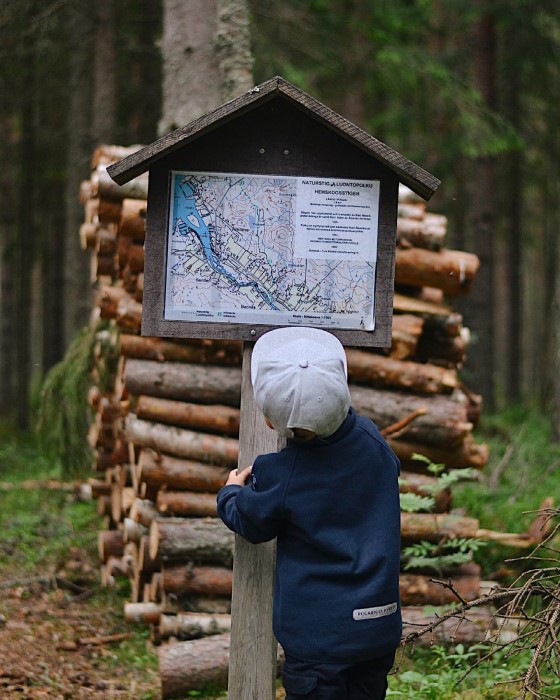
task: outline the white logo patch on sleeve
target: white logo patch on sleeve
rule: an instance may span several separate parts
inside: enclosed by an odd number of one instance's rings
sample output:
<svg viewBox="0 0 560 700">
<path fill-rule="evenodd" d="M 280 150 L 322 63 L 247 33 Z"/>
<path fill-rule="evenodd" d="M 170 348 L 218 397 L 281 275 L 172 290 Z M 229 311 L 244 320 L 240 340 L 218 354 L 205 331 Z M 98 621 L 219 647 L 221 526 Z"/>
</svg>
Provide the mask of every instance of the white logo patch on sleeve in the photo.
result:
<svg viewBox="0 0 560 700">
<path fill-rule="evenodd" d="M 382 617 L 390 615 L 396 612 L 398 607 L 397 602 L 386 604 L 386 605 L 375 607 L 356 609 L 353 612 L 353 620 L 363 620 Z"/>
</svg>

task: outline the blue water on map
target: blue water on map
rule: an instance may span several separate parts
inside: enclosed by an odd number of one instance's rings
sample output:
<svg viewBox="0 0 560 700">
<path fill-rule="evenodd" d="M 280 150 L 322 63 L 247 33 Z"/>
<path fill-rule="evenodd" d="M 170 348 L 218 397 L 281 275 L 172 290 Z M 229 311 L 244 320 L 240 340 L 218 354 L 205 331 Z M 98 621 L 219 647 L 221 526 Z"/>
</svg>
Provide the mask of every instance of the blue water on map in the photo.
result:
<svg viewBox="0 0 560 700">
<path fill-rule="evenodd" d="M 252 287 L 265 301 L 273 310 L 279 310 L 269 293 L 259 287 L 258 283 L 253 281 L 238 281 L 231 272 L 224 268 L 212 248 L 210 232 L 196 205 L 196 195 L 194 185 L 190 182 L 181 181 L 177 178 L 174 194 L 174 217 L 177 223 L 177 228 L 180 235 L 185 237 L 190 232 L 194 233 L 201 243 L 207 262 L 214 270 L 227 277 L 236 288 Z"/>
</svg>

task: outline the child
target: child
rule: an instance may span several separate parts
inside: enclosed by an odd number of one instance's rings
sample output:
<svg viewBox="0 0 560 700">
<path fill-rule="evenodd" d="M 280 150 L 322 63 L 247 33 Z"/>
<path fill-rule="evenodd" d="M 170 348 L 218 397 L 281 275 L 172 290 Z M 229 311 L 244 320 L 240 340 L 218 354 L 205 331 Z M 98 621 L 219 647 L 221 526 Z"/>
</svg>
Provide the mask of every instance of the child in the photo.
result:
<svg viewBox="0 0 560 700">
<path fill-rule="evenodd" d="M 287 700 L 382 700 L 386 695 L 387 679 L 401 635 L 401 618 L 399 596 L 400 522 L 398 478 L 399 462 L 371 420 L 357 415 L 351 407 L 344 348 L 331 333 L 314 328 L 288 327 L 267 332 L 256 342 L 252 356 L 251 371 L 255 400 L 269 425 L 289 440 L 281 452 L 258 456 L 253 466 L 231 474 L 218 495 L 218 513 L 227 526 L 254 544 L 277 538 L 276 576 L 273 629 L 286 654 L 282 676 Z"/>
</svg>

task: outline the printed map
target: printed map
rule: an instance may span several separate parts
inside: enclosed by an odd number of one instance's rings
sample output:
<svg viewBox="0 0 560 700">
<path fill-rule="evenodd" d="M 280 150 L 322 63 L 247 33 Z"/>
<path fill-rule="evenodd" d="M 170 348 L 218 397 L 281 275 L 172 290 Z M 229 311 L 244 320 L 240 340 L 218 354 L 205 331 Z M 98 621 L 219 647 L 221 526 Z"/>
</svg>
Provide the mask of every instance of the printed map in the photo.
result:
<svg viewBox="0 0 560 700">
<path fill-rule="evenodd" d="M 373 330 L 374 325 L 374 295 L 378 207 L 378 182 L 225 174 L 173 172 L 169 223 L 165 319 L 283 325 L 293 324 Z"/>
</svg>

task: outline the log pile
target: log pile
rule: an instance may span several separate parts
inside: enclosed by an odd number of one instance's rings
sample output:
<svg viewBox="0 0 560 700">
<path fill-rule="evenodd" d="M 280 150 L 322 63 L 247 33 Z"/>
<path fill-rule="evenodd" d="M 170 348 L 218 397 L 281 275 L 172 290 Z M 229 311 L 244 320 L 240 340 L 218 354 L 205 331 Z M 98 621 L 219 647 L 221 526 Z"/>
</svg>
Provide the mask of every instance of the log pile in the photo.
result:
<svg viewBox="0 0 560 700">
<path fill-rule="evenodd" d="M 108 527 L 98 535 L 102 582 L 111 586 L 119 575 L 131 580 L 131 602 L 125 611 L 126 618 L 151 625 L 153 641 L 201 639 L 200 659 L 214 643 L 221 661 L 227 663 L 233 536 L 216 517 L 215 495 L 232 467 L 237 467 L 242 345 L 236 341 L 190 340 L 140 337 L 147 183 L 145 175 L 120 188 L 107 176 L 106 165 L 132 151 L 116 147 L 101 147 L 94 153 L 92 178 L 81 186 L 86 218 L 80 232 L 83 247 L 91 251 L 96 313 L 115 329 L 116 369 L 111 390 L 92 389 L 92 401 L 97 413 L 89 438 L 97 453 L 97 476 L 89 481 Z M 470 334 L 449 300 L 468 292 L 479 265 L 475 256 L 445 248 L 446 217 L 426 212 L 425 203 L 404 187 L 400 191 L 392 347 L 386 350 L 347 349 L 349 380 L 353 405 L 358 412 L 369 416 L 382 428 L 405 426 L 387 437 L 403 466 L 402 490 L 423 493 L 434 483 L 423 462 L 414 459 L 415 452 L 450 468 L 484 468 L 489 453 L 486 446 L 475 441 L 472 433 L 481 409 L 481 399 L 463 386 L 457 374 L 465 359 Z M 451 494 L 445 489 L 435 494 L 437 516 L 428 513 L 402 514 L 403 543 L 454 537 L 476 537 L 480 532 L 477 520 L 451 514 Z M 402 573 L 401 596 L 404 606 L 441 605 L 451 601 L 451 591 L 431 582 L 429 573 Z M 182 654 L 162 644 L 161 661 L 163 697 L 174 697 L 196 688 L 192 679 L 204 676 L 204 669 L 194 669 L 189 682 L 170 659 Z M 476 599 L 480 591 L 480 569 L 472 563 L 447 573 L 464 600 Z M 195 655 L 196 641 L 188 641 L 183 653 Z"/>
</svg>

